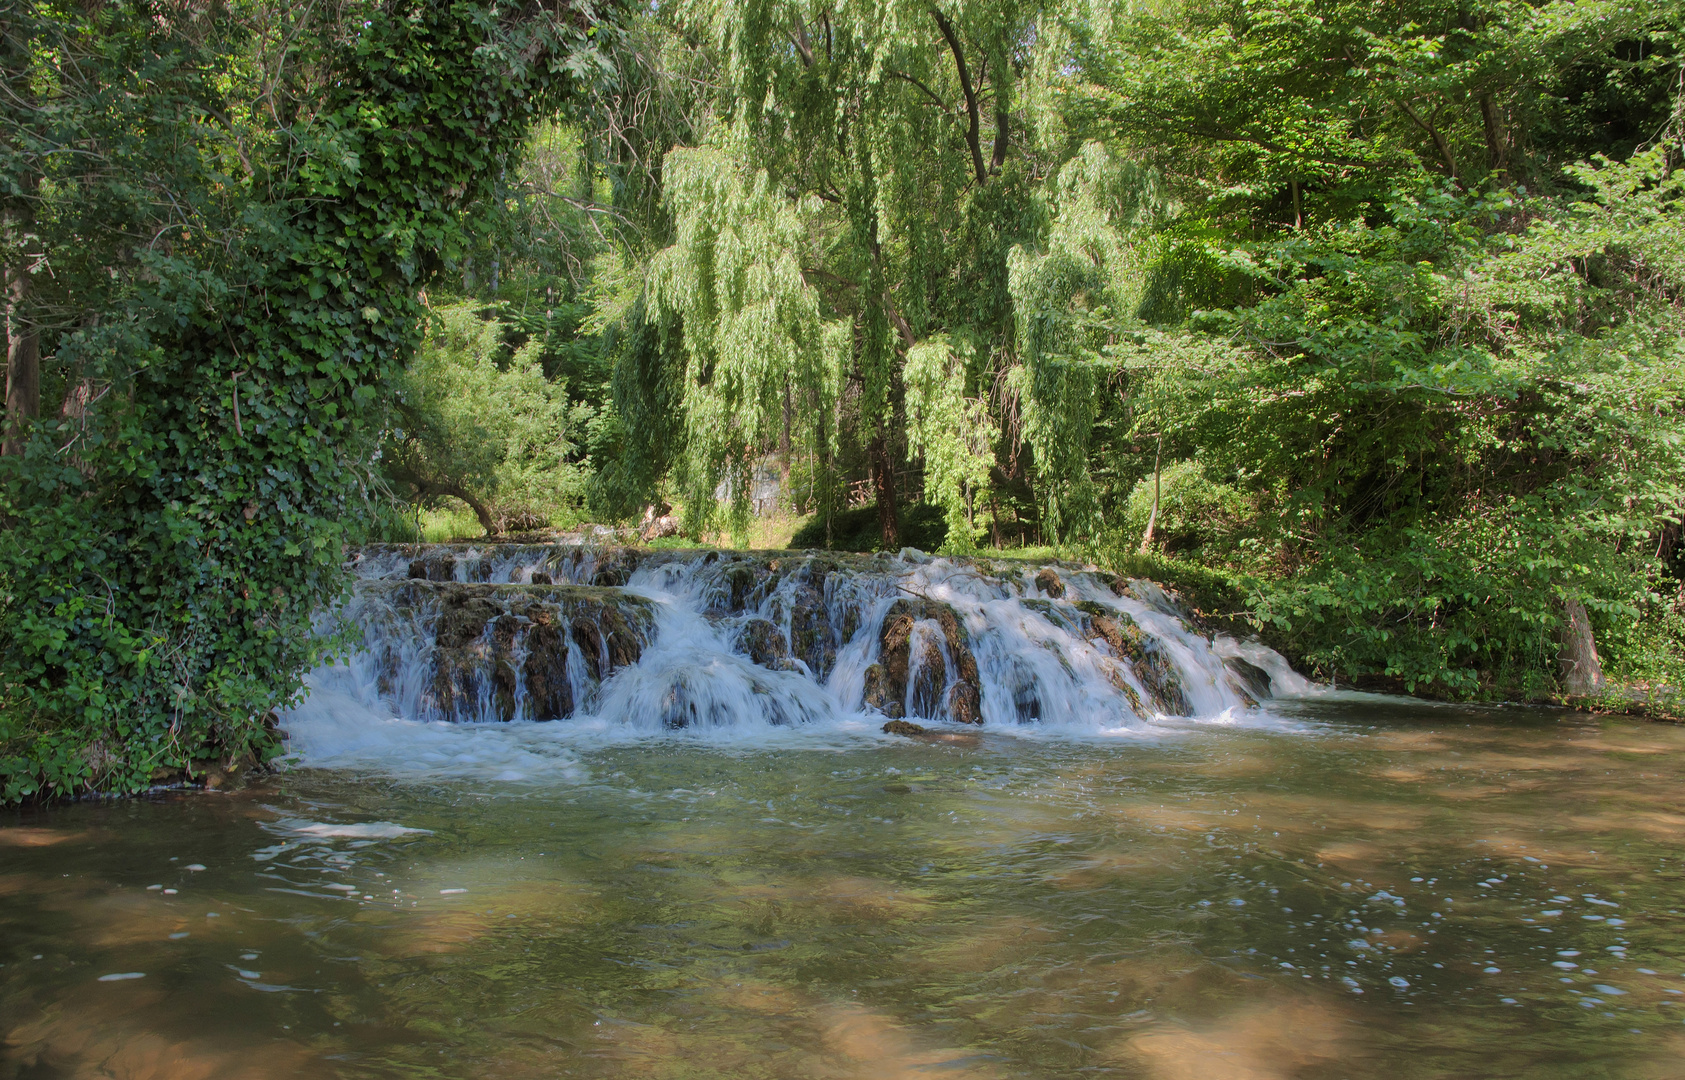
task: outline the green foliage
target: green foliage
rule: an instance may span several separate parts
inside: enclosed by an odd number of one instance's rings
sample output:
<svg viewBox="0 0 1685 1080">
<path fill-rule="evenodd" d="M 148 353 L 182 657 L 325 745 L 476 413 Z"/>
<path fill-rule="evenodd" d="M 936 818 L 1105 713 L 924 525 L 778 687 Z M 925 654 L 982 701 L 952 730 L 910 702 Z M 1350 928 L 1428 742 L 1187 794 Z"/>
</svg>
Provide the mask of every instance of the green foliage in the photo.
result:
<svg viewBox="0 0 1685 1080">
<path fill-rule="evenodd" d="M 923 457 L 926 467 L 926 495 L 936 495 L 946 512 L 946 535 L 941 551 L 972 551 L 979 535 L 974 525 L 973 498 L 988 484 L 993 463 L 992 447 L 999 434 L 985 403 L 979 396 L 967 396 L 968 383 L 975 383 L 974 364 L 967 364 L 944 335 L 937 335 L 909 349 L 903 377 L 906 384 L 909 450 Z"/>
<path fill-rule="evenodd" d="M 1122 519 L 1125 535 L 1143 536 L 1157 500 L 1157 515 L 1153 525 L 1157 543 L 1166 551 L 1201 549 L 1207 556 L 1232 550 L 1256 515 L 1256 507 L 1235 486 L 1210 480 L 1197 461 L 1181 461 L 1166 464 L 1157 480 L 1151 475 L 1143 477 L 1129 494 Z"/>
<path fill-rule="evenodd" d="M 667 151 L 661 177 L 668 244 L 649 264 L 649 314 L 662 330 L 663 365 L 634 350 L 620 355 L 633 370 L 622 382 L 640 419 L 620 410 L 632 438 L 666 442 L 647 405 L 662 381 L 647 376 L 684 366 L 686 437 L 669 464 L 698 530 L 713 503 L 702 496 L 790 437 L 818 469 L 822 517 L 839 489 L 833 469 L 869 465 L 878 476 L 893 475 L 903 444 L 936 458 L 941 497 L 954 513 L 999 452 L 1000 411 L 987 401 L 1009 359 L 1003 348 L 1011 330 L 1005 259 L 1015 237 L 1034 230 L 1038 216 L 1012 152 L 1022 139 L 1012 97 L 1018 70 L 1012 60 L 1033 15 L 1010 5 L 977 3 L 940 10 L 892 2 L 818 8 L 799 2 L 686 4 L 661 11 L 655 19 L 713 67 L 706 105 L 687 114 L 695 145 Z M 965 377 L 921 363 L 915 388 L 906 371 L 914 349 L 943 338 L 968 343 Z M 967 414 L 958 441 L 926 418 Z"/>
<path fill-rule="evenodd" d="M 709 524 L 716 490 L 723 480 L 733 493 L 731 521 L 735 532 L 745 532 L 756 450 L 771 445 L 784 430 L 785 411 L 794 404 L 821 421 L 834 406 L 848 329 L 822 321 L 815 293 L 805 285 L 799 259 L 806 227 L 801 214 L 773 188 L 767 173 L 746 167 L 734 149 L 707 147 L 670 153 L 665 168 L 666 193 L 677 223 L 674 245 L 657 254 L 650 267 L 649 303 L 652 316 L 686 360 L 683 400 L 685 459 L 680 467 L 688 533 L 698 534 Z M 826 458 L 832 449 L 822 422 L 810 427 L 814 451 Z M 727 142 L 741 142 L 744 133 L 726 132 Z"/>
<path fill-rule="evenodd" d="M 564 84 L 585 24 L 538 17 L 506 25 L 498 8 L 420 0 L 406 4 L 348 6 L 340 23 L 315 12 L 231 6 L 164 21 L 142 6 L 28 7 L 5 30 L 32 42 L 25 95 L 6 101 L 9 212 L 28 215 L 47 264 L 107 258 L 105 275 L 45 277 L 33 303 L 57 385 L 69 385 L 65 409 L 28 427 L 24 453 L 3 459 L 0 624 L 0 798 L 145 787 L 157 770 L 190 769 L 202 759 L 274 752 L 265 717 L 297 694 L 300 675 L 323 651 L 310 620 L 343 590 L 342 547 L 363 507 L 380 387 L 419 342 L 419 285 L 460 244 L 467 215 L 531 120 Z M 276 31 L 303 60 L 269 68 Z M 56 310 L 67 316 L 59 329 L 41 314 Z"/>
<path fill-rule="evenodd" d="M 1195 323 L 1256 347 L 1213 372 L 1167 367 L 1161 378 L 1175 437 L 1198 446 L 1207 469 L 1237 477 L 1277 518 L 1256 532 L 1274 536 L 1290 574 L 1258 587 L 1256 613 L 1311 665 L 1337 677 L 1379 676 L 1448 694 L 1541 693 L 1551 688 L 1564 597 L 1583 598 L 1618 667 L 1632 637 L 1616 631 L 1657 607 L 1658 539 L 1680 517 L 1685 371 L 1679 347 L 1680 187 L 1661 149 L 1574 172 L 1590 196 L 1546 214 L 1510 191 L 1468 197 L 1437 186 L 1392 200 L 1384 227 L 1355 222 L 1257 248 L 1256 261 L 1272 295 L 1251 307 L 1207 315 Z M 1512 232 L 1494 226 L 1521 218 Z"/>
<path fill-rule="evenodd" d="M 511 351 L 508 325 L 473 303 L 461 303 L 434 311 L 430 331 L 407 368 L 393 380 L 393 425 L 382 447 L 382 463 L 390 478 L 422 500 L 450 495 L 469 503 L 490 533 L 547 526 L 553 516 L 583 501 L 589 464 L 576 458 L 596 409 L 590 404 L 570 400 L 566 379 L 546 379 L 540 359 L 546 341 L 534 336 Z"/>
<path fill-rule="evenodd" d="M 1198 616 L 1212 623 L 1245 632 L 1250 614 L 1245 602 L 1254 581 L 1248 576 L 1153 550 L 1142 552 L 1137 548 L 1139 537 L 1126 534 L 1113 534 L 1096 545 L 1091 553 L 1099 564 L 1121 577 L 1151 580 L 1176 595 Z"/>
<path fill-rule="evenodd" d="M 883 550 L 876 508 L 868 506 L 839 511 L 832 517 L 830 543 L 826 544 L 826 527 L 823 518 L 812 519 L 795 532 L 790 543 L 791 549 L 826 548 L 843 551 L 872 552 Z M 901 515 L 903 546 L 929 552 L 945 550 L 948 526 L 947 515 L 942 507 L 928 504 L 902 508 Z"/>
<path fill-rule="evenodd" d="M 1253 599 L 1254 611 L 1307 665 L 1331 677 L 1380 676 L 1397 680 L 1408 693 L 1428 689 L 1455 697 L 1489 693 L 1534 696 L 1551 689 L 1564 583 L 1571 582 L 1590 597 L 1601 626 L 1637 616 L 1639 599 L 1629 575 L 1605 550 L 1563 542 L 1549 519 L 1510 507 L 1495 507 L 1486 516 L 1453 518 L 1431 529 L 1373 530 L 1349 547 L 1330 547 L 1306 572 L 1264 586 Z"/>
</svg>

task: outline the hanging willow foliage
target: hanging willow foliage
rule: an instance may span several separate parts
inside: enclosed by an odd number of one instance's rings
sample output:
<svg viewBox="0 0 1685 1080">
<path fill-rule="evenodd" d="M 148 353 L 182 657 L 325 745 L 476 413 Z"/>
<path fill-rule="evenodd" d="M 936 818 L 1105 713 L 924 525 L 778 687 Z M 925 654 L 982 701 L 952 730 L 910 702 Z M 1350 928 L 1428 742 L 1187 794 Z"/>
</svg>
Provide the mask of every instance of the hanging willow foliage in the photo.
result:
<svg viewBox="0 0 1685 1080">
<path fill-rule="evenodd" d="M 993 446 L 999 435 L 999 426 L 982 397 L 967 391 L 976 384 L 977 352 L 974 342 L 956 343 L 940 333 L 909 349 L 905 373 L 909 450 L 924 458 L 926 497 L 941 504 L 947 513 L 946 551 L 970 551 L 976 543 L 973 508 L 975 495 L 987 488 L 994 459 Z"/>
<path fill-rule="evenodd" d="M 1140 271 L 1130 232 L 1149 222 L 1159 209 L 1153 174 L 1127 166 L 1097 143 L 1088 143 L 1048 186 L 1051 224 L 1044 249 L 1014 248 L 1008 261 L 1019 364 L 1009 372 L 1008 387 L 1019 397 L 1023 438 L 1035 453 L 1045 526 L 1053 539 L 1098 527 L 1096 489 L 1091 473 L 1090 442 L 1105 380 L 1117 369 L 1110 352 L 1120 330 L 1130 327 Z"/>
<path fill-rule="evenodd" d="M 972 354 L 984 367 L 996 361 L 1013 332 L 1005 259 L 1013 241 L 1034 232 L 1040 215 L 1013 149 L 1022 137 L 1013 94 L 1034 11 L 1011 3 L 929 4 L 893 2 L 826 4 L 777 0 L 716 0 L 673 8 L 672 21 L 716 62 L 711 128 L 697 149 L 671 154 L 662 179 L 675 240 L 651 265 L 651 306 L 667 328 L 663 348 L 681 353 L 699 400 L 685 403 L 689 448 L 679 465 L 697 528 L 718 482 L 747 475 L 750 459 L 768 449 L 783 417 L 782 390 L 792 386 L 804 430 L 825 461 L 844 442 L 867 457 L 875 481 L 885 544 L 895 545 L 895 450 L 904 443 L 909 350 L 937 335 L 986 343 Z M 996 374 L 976 369 L 974 381 Z"/>
<path fill-rule="evenodd" d="M 787 402 L 797 409 L 809 441 L 820 460 L 830 460 L 834 425 L 830 423 L 848 345 L 847 326 L 821 320 L 817 295 L 803 279 L 799 257 L 807 246 L 803 208 L 773 189 L 765 171 L 747 168 L 729 148 L 714 146 L 673 151 L 665 163 L 666 195 L 674 209 L 676 240 L 653 259 L 648 280 L 651 315 L 685 357 L 685 458 L 682 464 L 687 529 L 698 533 L 709 523 L 722 482 L 730 489 L 733 529 L 741 534 L 747 522 L 754 460 L 760 450 L 783 434 Z"/>
</svg>

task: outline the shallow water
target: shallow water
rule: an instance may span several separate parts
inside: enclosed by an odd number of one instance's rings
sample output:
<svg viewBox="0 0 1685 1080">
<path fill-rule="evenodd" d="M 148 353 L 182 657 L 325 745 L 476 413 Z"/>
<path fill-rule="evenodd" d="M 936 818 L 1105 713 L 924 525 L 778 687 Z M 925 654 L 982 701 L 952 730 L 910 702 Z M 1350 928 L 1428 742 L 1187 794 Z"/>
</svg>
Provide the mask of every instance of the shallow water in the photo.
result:
<svg viewBox="0 0 1685 1080">
<path fill-rule="evenodd" d="M 1190 728 L 1125 739 L 1035 740 L 988 732 L 939 744 L 838 739 L 755 748 L 664 738 L 580 746 L 549 782 L 374 777 L 357 771 L 303 768 L 236 793 L 186 794 L 0 815 L 0 1077 L 1128 1077 L 1213 1080 L 1331 1077 L 1671 1077 L 1685 1058 L 1685 813 L 1678 808 L 1685 730 L 1552 714 L 1333 698 L 1286 706 L 1276 728 Z"/>
</svg>

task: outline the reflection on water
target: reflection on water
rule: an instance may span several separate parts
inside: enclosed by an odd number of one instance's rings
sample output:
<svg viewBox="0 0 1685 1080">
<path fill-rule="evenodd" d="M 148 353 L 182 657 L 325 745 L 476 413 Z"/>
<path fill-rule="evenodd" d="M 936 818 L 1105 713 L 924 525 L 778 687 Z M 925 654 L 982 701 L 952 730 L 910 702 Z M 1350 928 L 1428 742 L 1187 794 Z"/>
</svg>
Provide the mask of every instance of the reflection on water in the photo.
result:
<svg viewBox="0 0 1685 1080">
<path fill-rule="evenodd" d="M 1145 743 L 1052 742 L 983 733 L 967 743 L 752 750 L 656 739 L 580 751 L 577 769 L 553 785 L 384 780 L 304 769 L 244 792 L 72 806 L 0 818 L 0 1078 L 558 1077 L 973 1078 L 1104 1076 L 1175 1080 L 1371 1077 L 1672 1077 L 1685 1059 L 1685 814 L 1679 806 L 1685 730 L 1562 716 L 1349 699 L 1304 706 L 1297 731 L 1196 731 Z"/>
</svg>

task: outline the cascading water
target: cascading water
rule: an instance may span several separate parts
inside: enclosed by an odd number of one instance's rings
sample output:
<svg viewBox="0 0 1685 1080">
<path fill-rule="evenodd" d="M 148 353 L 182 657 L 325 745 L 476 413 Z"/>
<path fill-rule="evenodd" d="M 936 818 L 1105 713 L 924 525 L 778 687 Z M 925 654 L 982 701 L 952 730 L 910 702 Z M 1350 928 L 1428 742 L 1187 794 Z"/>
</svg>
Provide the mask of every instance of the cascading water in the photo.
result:
<svg viewBox="0 0 1685 1080">
<path fill-rule="evenodd" d="M 354 554 L 355 591 L 340 615 L 361 633 L 362 645 L 341 662 L 310 673 L 306 700 L 285 723 L 305 761 L 345 763 L 369 757 L 436 767 L 458 758 L 482 762 L 486 748 L 464 751 L 459 723 L 521 722 L 499 726 L 528 735 L 509 743 L 493 774 L 513 779 L 557 767 L 556 741 L 563 729 L 623 737 L 678 731 L 727 738 L 800 727 L 873 734 L 889 719 L 1022 731 L 1142 732 L 1169 718 L 1233 722 L 1270 697 L 1310 689 L 1280 655 L 1261 645 L 1200 633 L 1170 597 L 1153 584 L 1071 566 L 1037 566 L 1005 559 L 786 552 L 655 551 L 575 545 L 375 545 Z"/>
</svg>

